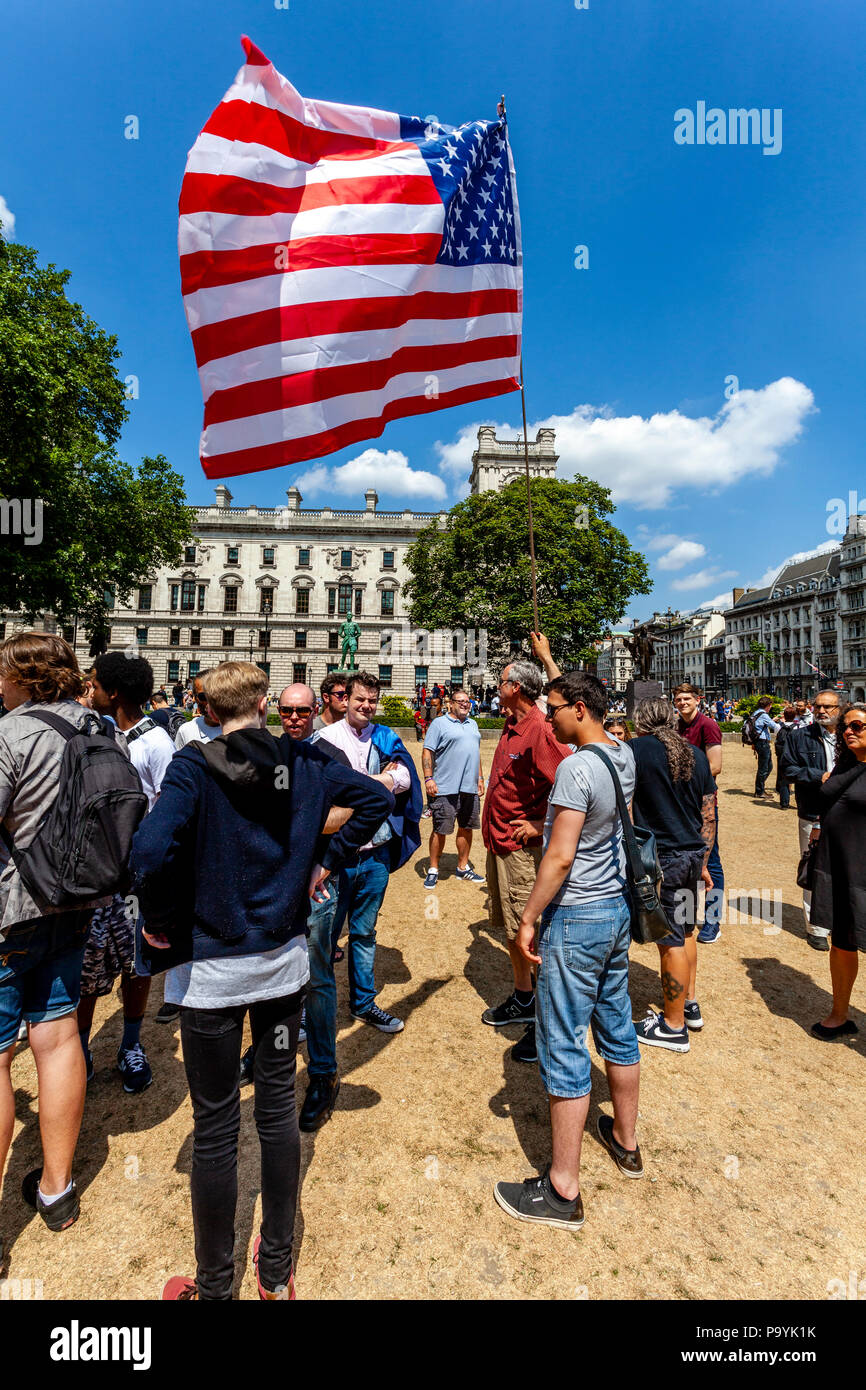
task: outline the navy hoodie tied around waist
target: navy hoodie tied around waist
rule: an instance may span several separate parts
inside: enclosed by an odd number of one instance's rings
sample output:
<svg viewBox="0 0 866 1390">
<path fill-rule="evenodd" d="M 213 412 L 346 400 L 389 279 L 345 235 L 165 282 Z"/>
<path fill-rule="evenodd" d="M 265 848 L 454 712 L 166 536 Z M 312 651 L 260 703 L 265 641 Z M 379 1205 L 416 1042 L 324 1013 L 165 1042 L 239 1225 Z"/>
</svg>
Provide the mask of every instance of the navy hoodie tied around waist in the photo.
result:
<svg viewBox="0 0 866 1390">
<path fill-rule="evenodd" d="M 383 785 L 340 764 L 309 744 L 250 727 L 224 735 L 206 744 L 192 742 L 176 753 L 164 777 L 159 798 L 134 837 L 130 861 L 133 883 L 147 930 L 165 934 L 176 948 L 191 933 L 191 943 L 180 958 L 196 960 L 266 951 L 305 931 L 310 907 L 308 887 L 321 831 L 332 805 L 352 808 L 352 816 L 330 839 L 322 864 L 333 873 L 352 859 L 394 808 L 394 798 Z"/>
</svg>

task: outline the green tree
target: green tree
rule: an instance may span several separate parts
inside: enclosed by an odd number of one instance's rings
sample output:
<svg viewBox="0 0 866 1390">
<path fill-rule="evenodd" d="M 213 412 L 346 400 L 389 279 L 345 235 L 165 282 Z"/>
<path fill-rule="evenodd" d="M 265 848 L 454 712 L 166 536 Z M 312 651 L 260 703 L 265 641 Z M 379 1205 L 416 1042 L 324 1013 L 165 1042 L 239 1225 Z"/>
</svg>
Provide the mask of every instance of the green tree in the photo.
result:
<svg viewBox="0 0 866 1390">
<path fill-rule="evenodd" d="M 533 624 L 531 580 L 525 483 L 518 480 L 500 491 L 471 496 L 450 509 L 444 529 L 435 521 L 422 531 L 405 556 L 411 576 L 404 587 L 412 624 L 423 628 L 463 628 L 487 630 L 488 660 L 505 659 L 512 641 L 524 641 Z M 531 486 L 537 568 L 539 619 L 557 662 L 565 668 L 594 655 L 589 645 L 622 617 L 631 595 L 649 593 L 652 587 L 645 558 L 631 547 L 625 535 L 606 519 L 615 509 L 608 489 L 579 475 L 572 483 L 553 479 L 533 479 Z"/>
<path fill-rule="evenodd" d="M 749 643 L 749 652 L 745 659 L 746 666 L 754 673 L 760 673 L 765 662 L 769 665 L 772 660 L 772 651 L 759 641 L 754 639 Z"/>
<path fill-rule="evenodd" d="M 30 536 L 5 534 L 0 545 L 0 607 L 19 610 L 26 622 L 48 611 L 64 622 L 78 618 L 91 636 L 105 627 L 107 591 L 123 604 L 159 565 L 176 563 L 191 531 L 192 513 L 186 505 L 182 480 L 162 455 L 144 459 L 137 470 L 119 459 L 113 449 L 127 414 L 124 386 L 114 366 L 120 355 L 115 337 L 104 332 L 64 291 L 70 272 L 37 265 L 36 250 L 0 239 L 0 488 L 7 503 L 5 518 L 9 530 L 11 499 L 29 503 Z M 39 527 L 35 526 L 37 499 L 41 508 Z"/>
</svg>

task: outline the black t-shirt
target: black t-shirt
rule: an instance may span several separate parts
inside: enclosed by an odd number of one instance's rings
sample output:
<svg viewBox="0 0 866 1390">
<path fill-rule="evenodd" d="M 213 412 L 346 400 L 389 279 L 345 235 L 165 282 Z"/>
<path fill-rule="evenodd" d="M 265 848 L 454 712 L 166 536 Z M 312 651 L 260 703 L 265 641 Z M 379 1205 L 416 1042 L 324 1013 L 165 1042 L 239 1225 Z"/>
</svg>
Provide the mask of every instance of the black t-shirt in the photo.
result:
<svg viewBox="0 0 866 1390">
<path fill-rule="evenodd" d="M 633 803 L 634 823 L 654 832 L 659 850 L 697 850 L 705 848 L 701 834 L 703 797 L 715 795 L 715 787 L 706 755 L 701 749 L 693 747 L 695 765 L 690 779 L 674 781 L 669 770 L 666 750 L 659 739 L 651 735 L 645 735 L 631 740 L 636 766 L 636 782 Z"/>
</svg>

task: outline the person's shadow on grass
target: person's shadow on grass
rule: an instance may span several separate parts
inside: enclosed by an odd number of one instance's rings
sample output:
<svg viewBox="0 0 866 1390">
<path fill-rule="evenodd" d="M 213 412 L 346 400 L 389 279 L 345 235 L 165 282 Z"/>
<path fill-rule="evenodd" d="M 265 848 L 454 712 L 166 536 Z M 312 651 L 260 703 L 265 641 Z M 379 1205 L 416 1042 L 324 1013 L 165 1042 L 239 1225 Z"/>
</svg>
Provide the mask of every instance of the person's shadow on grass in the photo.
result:
<svg viewBox="0 0 866 1390">
<path fill-rule="evenodd" d="M 812 1037 L 810 1031 L 813 1024 L 822 1020 L 829 1011 L 832 999 L 828 969 L 826 988 L 816 984 L 808 975 L 772 957 L 743 958 L 752 986 L 762 998 L 769 1011 L 780 1017 L 791 1019 L 809 1035 L 817 1049 L 843 1045 L 866 1056 L 866 1014 L 858 1008 L 852 1007 L 848 1013 L 859 1029 L 858 1034 L 845 1036 L 830 1045 Z"/>
</svg>

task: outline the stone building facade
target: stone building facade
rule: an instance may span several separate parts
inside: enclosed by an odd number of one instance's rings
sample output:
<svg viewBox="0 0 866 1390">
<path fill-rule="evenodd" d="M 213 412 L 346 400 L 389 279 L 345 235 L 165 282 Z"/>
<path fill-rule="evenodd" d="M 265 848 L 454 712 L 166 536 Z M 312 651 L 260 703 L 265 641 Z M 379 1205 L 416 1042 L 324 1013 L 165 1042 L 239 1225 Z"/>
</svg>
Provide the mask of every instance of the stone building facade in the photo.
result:
<svg viewBox="0 0 866 1390">
<path fill-rule="evenodd" d="M 186 683 L 193 675 L 225 660 L 253 660 L 267 670 L 272 693 L 295 680 L 317 688 L 327 671 L 340 668 L 340 626 L 350 616 L 360 628 L 356 666 L 377 673 L 385 688 L 408 697 L 419 683 L 476 683 L 488 679 L 483 638 L 474 628 L 464 632 L 413 633 L 409 626 L 403 590 L 409 574 L 404 561 L 408 547 L 431 522 L 444 528 L 447 512 L 381 511 L 375 489 L 366 490 L 363 509 L 304 508 L 298 487 L 288 487 L 285 507 L 235 507 L 229 487 L 220 483 L 211 504 L 195 508 L 194 537 L 178 565 L 162 568 L 136 591 L 131 605 L 111 607 L 109 649 L 136 649 L 152 663 L 157 684 Z M 525 474 L 523 442 L 497 440 L 493 427 L 482 426 L 471 460 L 470 488 L 474 494 L 500 488 Z M 529 446 L 531 476 L 555 476 L 555 432 L 542 428 Z M 90 665 L 89 643 L 83 631 L 64 629 L 83 665 Z M 7 634 L 20 624 L 14 613 L 3 614 Z"/>
</svg>

